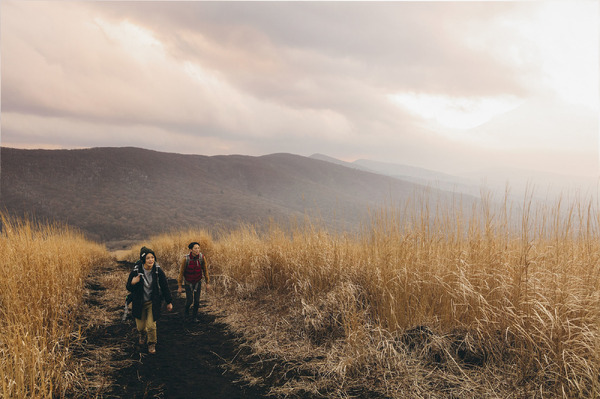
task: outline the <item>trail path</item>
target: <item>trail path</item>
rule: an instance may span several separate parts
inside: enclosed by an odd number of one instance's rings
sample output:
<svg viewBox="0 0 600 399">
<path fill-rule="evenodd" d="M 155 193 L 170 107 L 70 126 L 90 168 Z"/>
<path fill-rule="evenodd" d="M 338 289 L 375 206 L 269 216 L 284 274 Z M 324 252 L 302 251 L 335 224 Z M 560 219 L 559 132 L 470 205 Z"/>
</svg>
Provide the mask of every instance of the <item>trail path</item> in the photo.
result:
<svg viewBox="0 0 600 399">
<path fill-rule="evenodd" d="M 185 298 L 178 295 L 176 281 L 170 278 L 169 284 L 173 298 L 174 310 L 168 313 L 164 308 L 158 326 L 158 336 L 157 353 L 153 355 L 148 354 L 146 346 L 140 346 L 137 342 L 137 334 L 134 321 L 130 317 L 125 321 L 121 321 L 122 309 L 115 302 L 111 306 L 112 322 L 88 333 L 88 341 L 97 347 L 117 347 L 111 358 L 112 381 L 101 397 L 108 398 L 224 398 L 230 399 L 241 398 L 266 398 L 266 389 L 238 382 L 239 376 L 226 371 L 223 365 L 227 362 L 234 360 L 239 349 L 237 341 L 216 318 L 206 312 L 206 303 L 201 299 L 199 315 L 200 323 L 183 322 L 183 312 Z M 93 305 L 101 306 L 105 288 L 99 284 L 87 284 L 91 293 L 86 300 Z M 123 273 L 132 268 L 130 264 L 122 262 L 114 267 L 113 273 Z"/>
</svg>

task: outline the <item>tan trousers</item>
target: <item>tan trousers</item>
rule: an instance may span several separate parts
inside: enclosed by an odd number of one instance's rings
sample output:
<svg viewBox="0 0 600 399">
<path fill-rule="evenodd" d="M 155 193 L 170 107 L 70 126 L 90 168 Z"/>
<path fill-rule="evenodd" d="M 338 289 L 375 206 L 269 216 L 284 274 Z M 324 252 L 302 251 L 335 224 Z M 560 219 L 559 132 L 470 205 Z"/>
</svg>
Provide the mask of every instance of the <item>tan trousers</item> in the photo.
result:
<svg viewBox="0 0 600 399">
<path fill-rule="evenodd" d="M 144 302 L 142 313 L 142 319 L 135 319 L 137 329 L 140 333 L 146 331 L 148 338 L 148 344 L 155 344 L 157 341 L 156 323 L 153 318 L 152 309 L 152 301 Z"/>
</svg>

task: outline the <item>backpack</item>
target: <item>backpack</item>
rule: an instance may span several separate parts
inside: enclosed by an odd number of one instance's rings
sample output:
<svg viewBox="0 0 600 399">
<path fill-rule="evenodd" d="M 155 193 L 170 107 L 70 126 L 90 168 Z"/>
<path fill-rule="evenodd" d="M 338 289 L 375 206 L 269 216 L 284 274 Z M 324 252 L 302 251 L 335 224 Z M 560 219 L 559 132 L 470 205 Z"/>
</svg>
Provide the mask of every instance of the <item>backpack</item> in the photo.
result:
<svg viewBox="0 0 600 399">
<path fill-rule="evenodd" d="M 199 253 L 199 257 L 201 269 L 201 279 L 203 276 L 206 280 L 206 277 L 204 273 L 204 269 L 202 269 L 202 266 L 206 267 L 206 259 L 202 253 Z M 185 261 L 184 276 L 190 261 L 190 256 L 191 255 L 187 254 L 185 256 Z"/>
<path fill-rule="evenodd" d="M 133 302 L 133 292 L 132 294 L 131 292 L 126 295 L 124 308 L 124 312 L 122 318 L 123 322 L 127 319 L 129 312 L 129 304 Z M 162 291 L 160 286 L 159 275 L 159 270 L 160 266 L 157 262 L 155 265 L 156 267 L 155 278 L 157 279 L 157 283 L 159 296 L 163 297 L 162 296 Z M 135 263 L 133 271 L 134 270 L 135 270 L 139 273 L 140 272 L 139 268 L 143 266 L 139 260 Z"/>
<path fill-rule="evenodd" d="M 122 318 L 123 322 L 124 321 L 127 319 L 129 312 L 129 304 L 133 301 L 133 297 L 132 293 L 128 293 L 126 296 L 125 300 L 124 311 Z"/>
<path fill-rule="evenodd" d="M 186 262 L 185 266 L 187 269 L 187 265 L 188 267 L 190 261 L 190 257 L 189 254 L 186 254 L 185 256 Z M 201 262 L 201 264 L 205 264 L 205 258 L 203 254 L 201 253 L 199 253 L 199 257 Z"/>
</svg>

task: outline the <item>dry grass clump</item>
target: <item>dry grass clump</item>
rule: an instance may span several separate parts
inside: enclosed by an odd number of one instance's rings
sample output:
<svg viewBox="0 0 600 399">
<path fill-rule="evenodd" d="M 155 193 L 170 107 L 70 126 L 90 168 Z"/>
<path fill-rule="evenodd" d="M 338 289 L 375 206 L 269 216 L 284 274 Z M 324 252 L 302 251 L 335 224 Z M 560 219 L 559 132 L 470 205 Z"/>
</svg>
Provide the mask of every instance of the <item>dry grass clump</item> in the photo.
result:
<svg viewBox="0 0 600 399">
<path fill-rule="evenodd" d="M 249 368 L 263 373 L 263 380 L 272 382 L 275 375 L 285 376 L 272 391 L 287 396 L 304 391 L 335 397 L 354 395 L 424 398 L 429 397 L 598 397 L 600 393 L 600 330 L 600 245 L 599 216 L 593 201 L 566 206 L 559 201 L 554 207 L 534 206 L 531 198 L 515 205 L 505 202 L 496 208 L 486 196 L 468 214 L 460 204 L 450 209 L 434 208 L 425 201 L 373 214 L 372 224 L 357 236 L 335 235 L 309 225 L 289 231 L 274 226 L 262 235 L 249 226 L 224 235 L 214 242 L 204 235 L 211 259 L 216 291 L 222 295 L 211 299 L 214 307 L 228 310 L 227 322 L 246 336 L 252 354 Z M 188 239 L 199 235 L 190 231 L 174 245 L 168 243 L 174 239 L 164 236 L 153 246 L 166 248 L 185 248 Z"/>
<path fill-rule="evenodd" d="M 63 227 L 51 225 L 39 225 L 31 222 L 15 220 L 2 215 L 2 231 L 0 235 L 0 252 L 2 256 L 2 269 L 3 277 L 0 281 L 0 378 L 2 386 L 0 393 L 3 398 L 62 397 L 79 378 L 70 367 L 70 346 L 82 337 L 74 329 L 78 307 L 82 299 L 84 287 L 84 278 L 93 266 L 107 259 L 108 255 L 104 247 L 86 240 L 80 234 Z"/>
</svg>

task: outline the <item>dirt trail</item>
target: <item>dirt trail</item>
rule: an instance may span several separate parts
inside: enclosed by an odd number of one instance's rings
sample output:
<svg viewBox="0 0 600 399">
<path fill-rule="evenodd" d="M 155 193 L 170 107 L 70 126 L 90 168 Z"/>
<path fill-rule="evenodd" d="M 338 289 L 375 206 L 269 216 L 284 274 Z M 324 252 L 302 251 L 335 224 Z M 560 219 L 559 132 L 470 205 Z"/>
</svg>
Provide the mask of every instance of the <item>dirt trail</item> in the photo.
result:
<svg viewBox="0 0 600 399">
<path fill-rule="evenodd" d="M 147 354 L 147 347 L 138 345 L 134 322 L 130 317 L 125 321 L 120 320 L 122 313 L 116 303 L 112 303 L 112 322 L 88 333 L 88 343 L 97 347 L 118 347 L 111 357 L 112 381 L 101 397 L 112 398 L 266 398 L 267 389 L 238 382 L 239 376 L 226 371 L 223 365 L 234 360 L 239 350 L 238 342 L 215 317 L 207 313 L 205 300 L 201 300 L 199 315 L 200 323 L 183 322 L 183 312 L 185 298 L 178 295 L 176 281 L 172 279 L 169 282 L 173 299 L 174 310 L 168 313 L 164 308 L 158 326 L 157 354 L 153 355 Z M 102 296 L 105 288 L 98 284 L 92 284 L 87 286 L 92 292 L 86 300 L 96 306 L 102 306 Z M 121 273 L 130 270 L 131 265 L 121 262 L 113 272 Z"/>
</svg>

